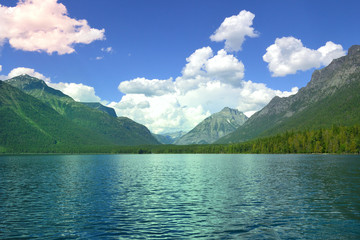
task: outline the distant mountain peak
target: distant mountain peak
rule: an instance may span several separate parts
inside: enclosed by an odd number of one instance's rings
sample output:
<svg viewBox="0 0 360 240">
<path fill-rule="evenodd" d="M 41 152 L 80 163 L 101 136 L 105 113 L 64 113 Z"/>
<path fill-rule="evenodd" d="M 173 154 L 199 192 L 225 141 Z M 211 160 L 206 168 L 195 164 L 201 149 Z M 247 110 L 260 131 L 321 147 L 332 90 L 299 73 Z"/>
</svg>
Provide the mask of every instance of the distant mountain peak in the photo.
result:
<svg viewBox="0 0 360 240">
<path fill-rule="evenodd" d="M 183 136 L 174 143 L 181 145 L 187 144 L 207 144 L 212 143 L 222 137 L 236 130 L 240 126 L 247 120 L 247 116 L 238 110 L 226 107 L 219 112 L 213 114 L 204 120 L 188 133 Z"/>
<path fill-rule="evenodd" d="M 19 86 L 28 86 L 34 84 L 39 84 L 38 86 L 42 85 L 43 86 L 47 84 L 42 80 L 31 76 L 27 74 L 22 74 L 7 80 L 4 81 L 13 85 L 16 84 Z"/>
<path fill-rule="evenodd" d="M 18 76 L 20 76 L 27 77 L 25 78 L 31 79 L 35 81 L 44 81 L 42 80 L 37 78 L 29 75 L 27 74 L 22 74 Z"/>
<path fill-rule="evenodd" d="M 227 107 L 225 107 L 219 112 L 217 113 L 232 113 L 241 114 L 241 112 L 239 110 Z"/>
<path fill-rule="evenodd" d="M 232 109 L 228 107 L 224 107 L 220 112 L 229 111 Z"/>
<path fill-rule="evenodd" d="M 187 133 L 183 131 L 178 131 L 176 132 L 171 132 L 159 134 L 153 134 L 153 135 L 160 143 L 165 144 L 172 144 L 181 137 Z"/>
<path fill-rule="evenodd" d="M 219 112 L 226 112 L 237 111 L 237 110 L 229 108 L 230 107 L 225 107 Z"/>
<path fill-rule="evenodd" d="M 7 80 L 5 82 L 19 89 L 31 94 L 32 95 L 36 97 L 49 97 L 51 96 L 60 97 L 67 100 L 73 100 L 72 98 L 60 91 L 56 89 L 49 87 L 46 83 L 46 82 L 40 79 L 30 76 L 26 74 L 23 74 Z"/>
</svg>

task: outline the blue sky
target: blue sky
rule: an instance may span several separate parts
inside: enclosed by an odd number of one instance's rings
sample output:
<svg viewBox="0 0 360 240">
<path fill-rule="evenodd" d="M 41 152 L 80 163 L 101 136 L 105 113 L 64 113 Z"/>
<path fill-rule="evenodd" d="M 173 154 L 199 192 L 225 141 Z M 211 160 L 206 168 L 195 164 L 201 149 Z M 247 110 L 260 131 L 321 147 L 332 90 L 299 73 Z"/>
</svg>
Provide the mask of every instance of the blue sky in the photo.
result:
<svg viewBox="0 0 360 240">
<path fill-rule="evenodd" d="M 314 69 L 326 66 L 332 59 L 344 55 L 350 46 L 359 43 L 360 3 L 355 0 L 329 0 L 325 1 L 287 0 L 276 1 L 254 0 L 233 0 L 216 1 L 208 0 L 156 1 L 118 0 L 96 1 L 82 0 L 70 1 L 43 0 L 23 1 L 22 7 L 29 7 L 26 12 L 28 18 L 18 18 L 14 9 L 20 10 L 20 6 L 16 0 L 0 1 L 0 78 L 5 79 L 15 74 L 28 73 L 44 79 L 52 86 L 61 90 L 80 101 L 99 101 L 116 109 L 118 115 L 127 116 L 145 125 L 155 132 L 165 132 L 190 129 L 207 116 L 227 106 L 237 108 L 249 115 L 262 108 L 274 95 L 287 96 L 307 84 Z M 45 41 L 34 38 L 39 31 L 49 31 L 62 25 L 71 28 L 74 21 L 87 20 L 83 23 L 84 34 L 78 37 L 72 30 L 57 42 L 53 39 L 60 36 L 53 33 L 39 36 Z M 240 20 L 232 26 L 224 26 L 225 33 L 220 28 L 227 18 Z M 46 16 L 51 10 L 60 11 L 58 17 L 53 19 Z M 57 48 L 63 41 L 69 41 L 68 48 Z M 41 13 L 38 5 L 42 2 L 48 2 Z M 242 33 L 245 41 L 233 40 Z M 218 40 L 210 39 L 218 29 Z M 36 23 L 29 26 L 31 17 L 36 18 Z M 232 43 L 232 48 L 226 45 L 226 40 Z M 9 14 L 9 8 L 15 13 Z M 21 16 L 26 15 L 18 10 Z"/>
</svg>

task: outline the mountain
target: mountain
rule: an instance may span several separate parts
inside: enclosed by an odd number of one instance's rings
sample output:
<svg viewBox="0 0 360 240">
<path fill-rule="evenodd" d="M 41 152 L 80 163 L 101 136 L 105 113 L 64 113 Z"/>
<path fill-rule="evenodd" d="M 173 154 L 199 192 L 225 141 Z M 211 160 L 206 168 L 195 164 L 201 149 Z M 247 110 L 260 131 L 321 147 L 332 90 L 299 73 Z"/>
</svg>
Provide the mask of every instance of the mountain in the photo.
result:
<svg viewBox="0 0 360 240">
<path fill-rule="evenodd" d="M 101 111 L 109 114 L 110 116 L 117 117 L 115 110 L 113 108 L 107 107 L 101 104 L 102 103 L 94 102 L 80 102 L 83 104 L 87 106 L 88 107 L 95 109 L 97 109 Z"/>
<path fill-rule="evenodd" d="M 216 143 L 224 143 L 241 142 L 260 137 L 268 136 L 283 132 L 287 130 L 302 130 L 324 128 L 328 128 L 334 125 L 340 125 L 349 126 L 360 123 L 360 46 L 355 44 L 348 51 L 348 55 L 334 60 L 326 67 L 322 69 L 314 71 L 310 82 L 296 94 L 291 96 L 282 98 L 278 97 L 274 97 L 263 109 L 256 113 L 242 126 L 232 133 L 220 139 Z"/>
<path fill-rule="evenodd" d="M 5 81 L 5 83 L 9 84 L 36 98 L 57 112 L 64 118 L 70 121 L 77 126 L 99 135 L 103 139 L 105 139 L 104 144 L 110 143 L 114 145 L 135 145 L 158 144 L 158 141 L 153 137 L 148 129 L 144 126 L 126 118 L 119 118 L 112 116 L 107 112 L 105 112 L 101 109 L 97 109 L 89 107 L 82 103 L 77 102 L 68 96 L 59 91 L 47 86 L 45 82 L 39 79 L 31 77 L 27 75 L 22 75 Z"/>
<path fill-rule="evenodd" d="M 165 144 L 172 144 L 181 137 L 187 133 L 183 131 L 178 131 L 176 132 L 167 133 L 159 134 L 153 134 L 153 135 L 160 143 Z"/>
<path fill-rule="evenodd" d="M 47 86 L 45 82 L 39 79 L 30 76 L 25 74 L 26 75 L 20 75 L 4 82 L 10 85 L 19 89 L 32 96 L 45 102 L 49 105 L 54 109 L 60 113 L 63 114 L 62 110 L 64 109 L 64 105 L 74 101 L 72 98 L 66 95 L 60 91 Z"/>
<path fill-rule="evenodd" d="M 235 109 L 226 107 L 218 113 L 213 114 L 209 117 L 204 120 L 188 133 L 183 136 L 174 143 L 178 145 L 199 144 L 209 144 L 214 142 L 220 138 L 236 130 L 240 126 L 245 123 L 248 118 L 241 112 Z"/>
<path fill-rule="evenodd" d="M 101 144 L 111 144 L 111 142 L 102 136 L 94 132 L 77 125 L 61 115 L 47 104 L 0 80 L 0 114 L 1 118 L 0 125 L 0 152 L 41 152 L 46 151 L 50 152 L 59 149 L 67 150 L 72 148 L 76 145 L 82 145 L 95 146 Z"/>
</svg>

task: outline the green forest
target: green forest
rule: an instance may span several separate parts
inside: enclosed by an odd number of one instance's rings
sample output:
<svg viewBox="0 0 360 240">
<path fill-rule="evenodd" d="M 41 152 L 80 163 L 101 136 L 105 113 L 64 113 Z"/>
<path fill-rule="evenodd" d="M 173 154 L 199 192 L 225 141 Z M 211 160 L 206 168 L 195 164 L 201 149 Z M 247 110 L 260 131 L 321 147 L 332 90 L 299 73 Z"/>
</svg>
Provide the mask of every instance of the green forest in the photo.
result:
<svg viewBox="0 0 360 240">
<path fill-rule="evenodd" d="M 262 138 L 252 141 L 240 144 L 233 144 L 226 146 L 228 147 L 227 152 L 232 153 L 240 152 L 247 153 L 247 152 L 252 153 L 335 153 L 339 154 L 350 153 L 360 153 L 360 125 L 348 127 L 342 126 L 334 126 L 330 129 L 323 129 L 321 128 L 316 130 L 298 131 L 299 132 L 290 131 L 270 137 Z"/>
<path fill-rule="evenodd" d="M 360 125 L 350 126 L 338 126 L 334 125 L 329 129 L 322 129 L 299 131 L 287 131 L 284 133 L 269 137 L 256 139 L 251 141 L 241 143 L 225 144 L 193 145 L 164 145 L 122 146 L 108 145 L 104 146 L 98 145 L 87 146 L 61 145 L 54 145 L 42 148 L 34 147 L 34 149 L 29 148 L 25 149 L 10 149 L 0 148 L 0 153 L 74 153 L 93 153 L 132 154 L 158 154 L 215 153 L 224 153 L 228 154 L 245 153 L 268 154 L 274 154 L 278 153 L 282 154 L 293 153 L 313 153 L 352 154 L 360 154 Z"/>
<path fill-rule="evenodd" d="M 158 146 L 151 148 L 138 148 L 138 153 L 230 153 L 251 153 L 266 154 L 279 153 L 283 154 L 290 153 L 323 153 L 346 154 L 360 154 L 360 125 L 350 127 L 344 126 L 334 126 L 329 129 L 323 129 L 300 131 L 290 131 L 270 137 L 262 138 L 246 142 L 222 145 L 201 145 L 179 146 Z"/>
</svg>

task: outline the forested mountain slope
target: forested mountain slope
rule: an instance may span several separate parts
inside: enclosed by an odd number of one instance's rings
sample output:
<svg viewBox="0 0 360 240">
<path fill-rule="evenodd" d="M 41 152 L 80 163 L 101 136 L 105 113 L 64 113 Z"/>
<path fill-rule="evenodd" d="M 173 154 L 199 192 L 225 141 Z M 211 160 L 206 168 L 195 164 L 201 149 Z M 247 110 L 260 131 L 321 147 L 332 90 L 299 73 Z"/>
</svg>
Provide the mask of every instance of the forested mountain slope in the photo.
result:
<svg viewBox="0 0 360 240">
<path fill-rule="evenodd" d="M 355 45 L 350 48 L 347 56 L 336 59 L 328 66 L 320 70 L 316 70 L 313 74 L 310 82 L 296 94 L 288 97 L 283 98 L 275 97 L 263 109 L 256 113 L 242 126 L 232 133 L 220 139 L 216 143 L 228 143 L 241 142 L 253 139 L 259 137 L 269 136 L 289 130 L 294 130 L 317 129 L 323 127 L 327 128 L 333 125 L 342 125 L 349 126 L 360 123 L 360 45 Z"/>
<path fill-rule="evenodd" d="M 77 126 L 73 130 L 75 135 L 83 136 L 85 133 L 92 135 L 95 133 L 97 140 L 92 140 L 98 144 L 106 145 L 110 144 L 115 145 L 133 145 L 154 144 L 158 144 L 158 141 L 153 137 L 148 129 L 144 126 L 126 118 L 118 118 L 101 109 L 90 107 L 85 104 L 75 101 L 71 98 L 60 91 L 54 89 L 47 86 L 45 82 L 39 79 L 31 77 L 27 75 L 22 75 L 3 82 L 6 86 L 9 84 L 21 90 L 24 94 L 28 94 L 35 98 L 36 100 L 41 102 L 45 106 L 55 111 L 58 115 L 58 119 L 66 119 L 67 125 L 59 125 L 59 129 L 66 132 L 68 130 L 66 126 L 70 125 Z M 42 122 L 50 121 L 50 118 L 46 115 L 42 115 Z M 86 144 L 89 140 L 85 141 L 80 140 L 76 143 L 80 145 Z M 8 113 L 3 116 L 9 119 Z M 77 132 L 76 129 L 81 129 L 81 133 Z M 32 114 L 30 111 L 26 114 Z M 89 135 L 87 138 L 91 138 Z"/>
</svg>

